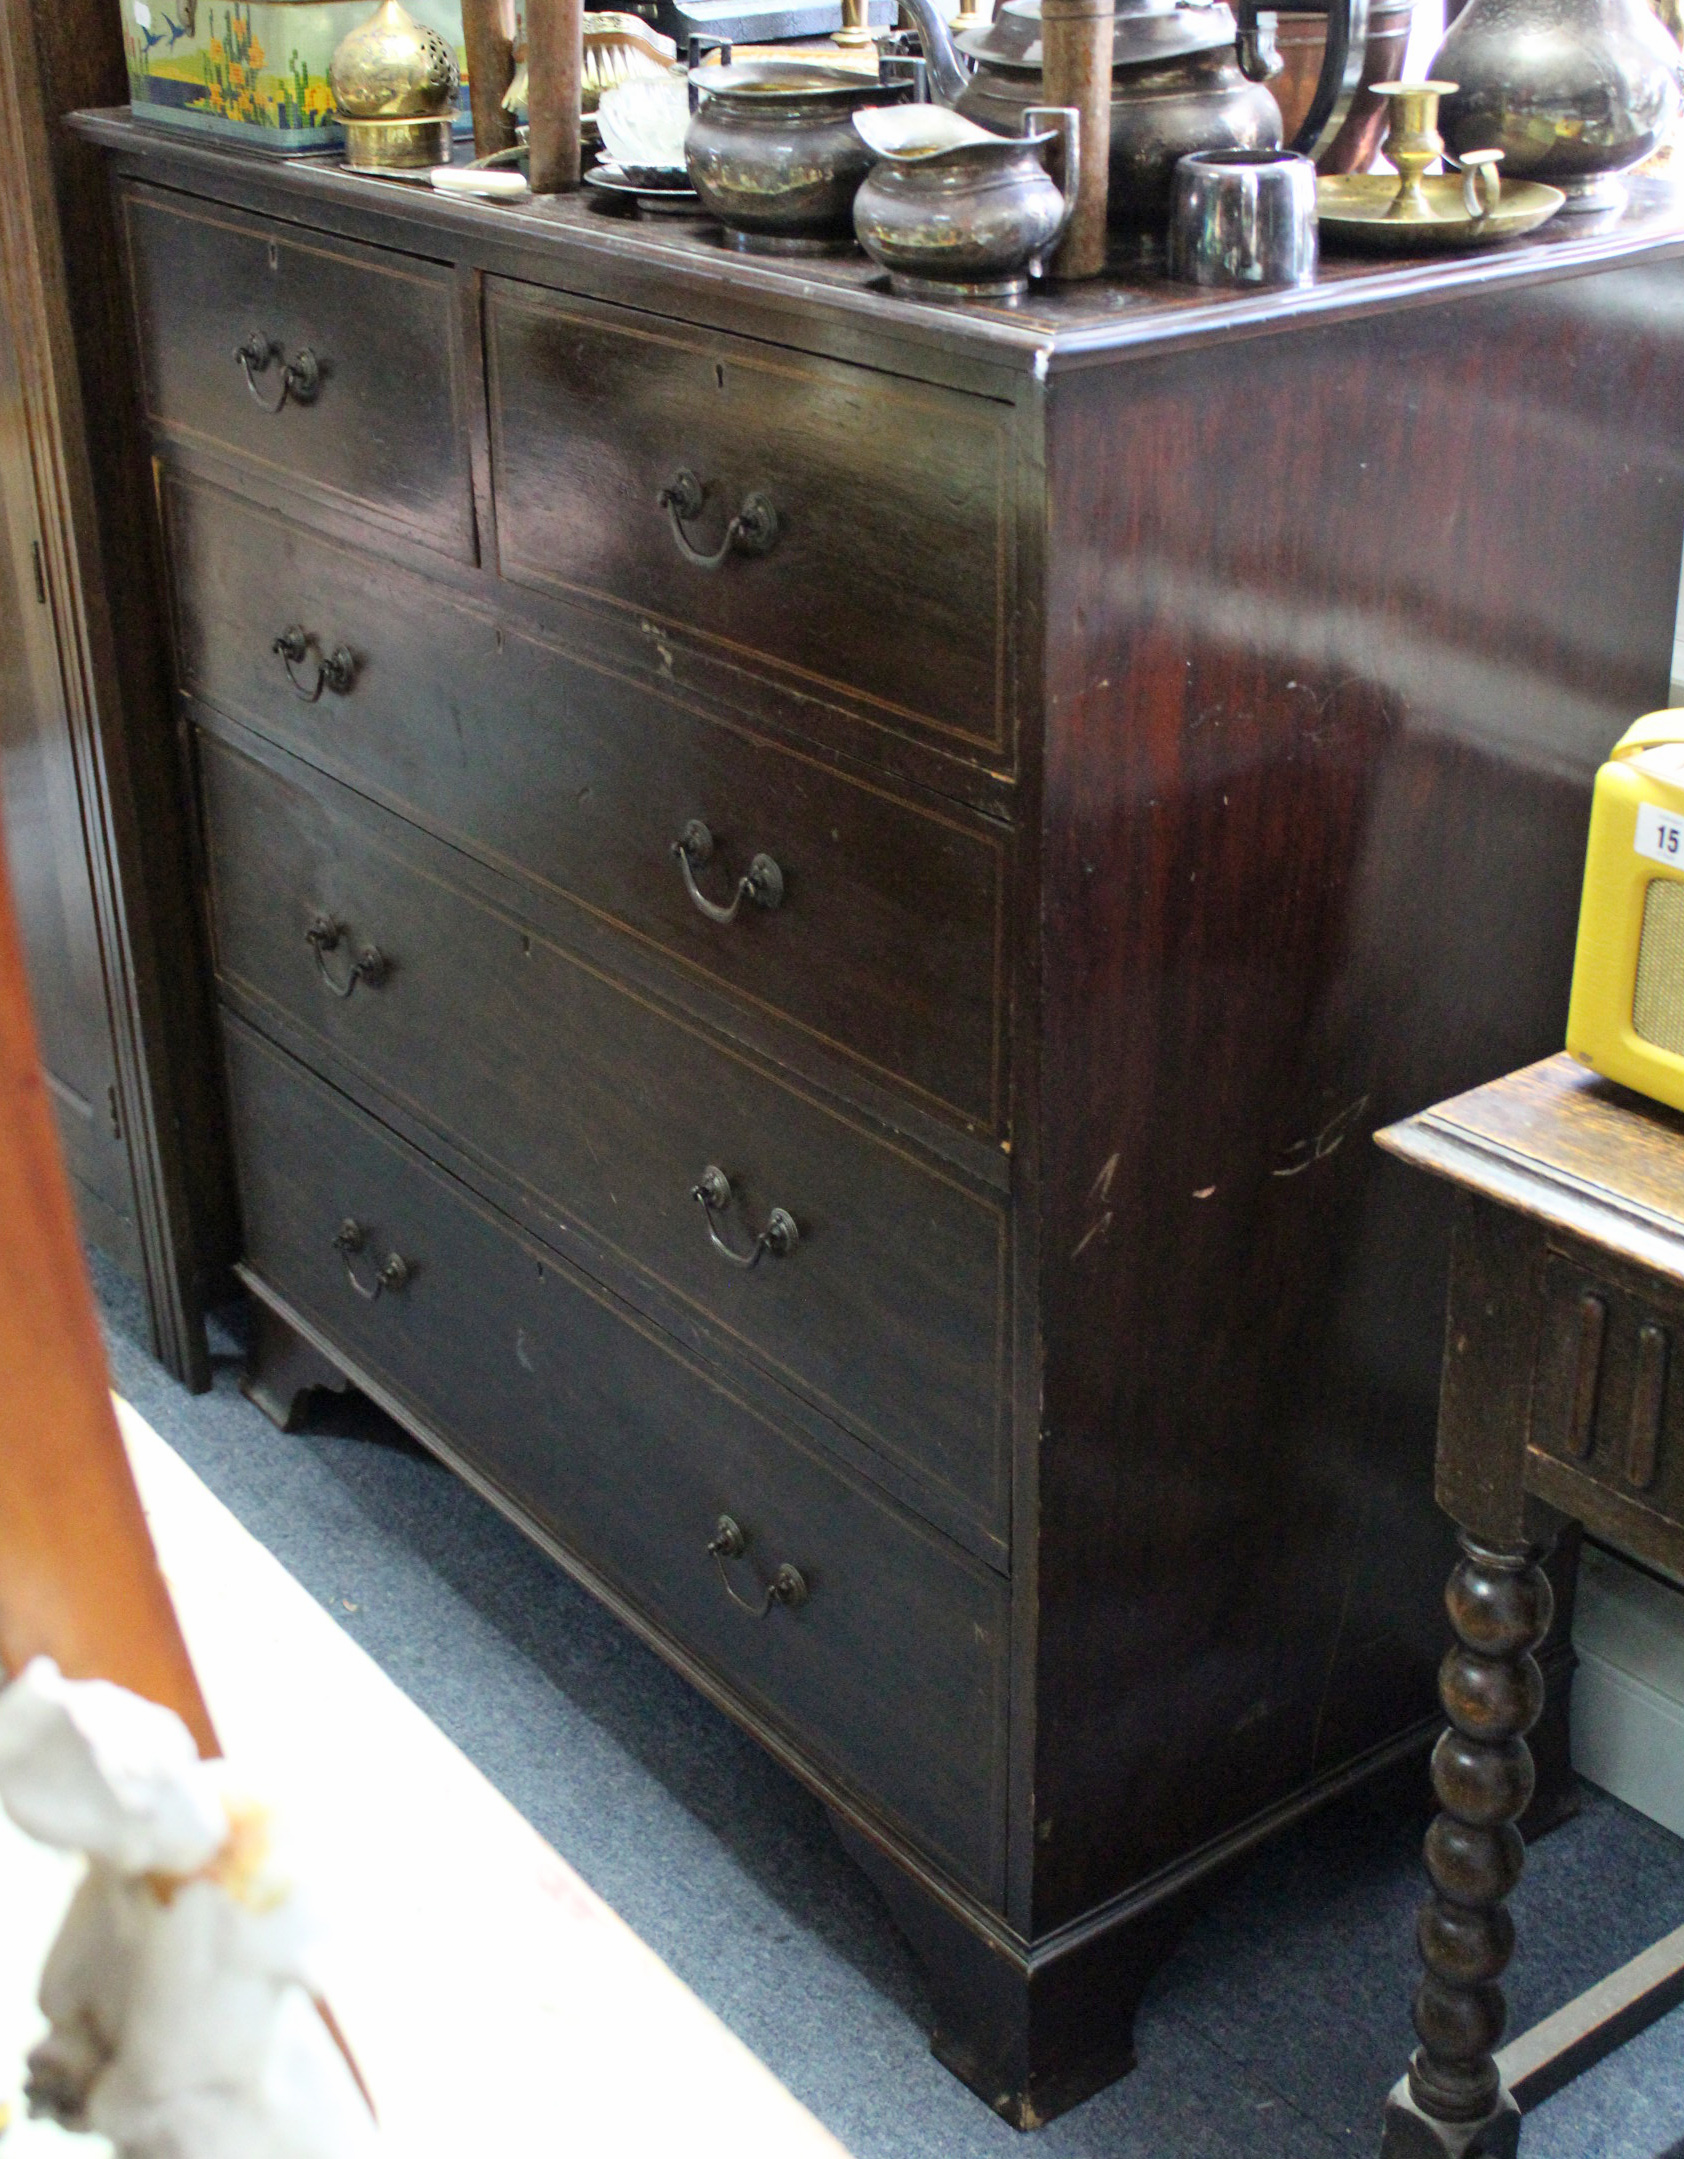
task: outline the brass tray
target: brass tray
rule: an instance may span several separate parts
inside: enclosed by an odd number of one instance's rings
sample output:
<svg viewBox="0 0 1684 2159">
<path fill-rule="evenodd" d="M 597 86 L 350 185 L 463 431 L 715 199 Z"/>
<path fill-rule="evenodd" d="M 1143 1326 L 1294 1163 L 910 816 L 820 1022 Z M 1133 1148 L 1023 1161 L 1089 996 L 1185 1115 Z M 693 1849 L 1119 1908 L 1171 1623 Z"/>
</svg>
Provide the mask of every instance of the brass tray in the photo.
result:
<svg viewBox="0 0 1684 2159">
<path fill-rule="evenodd" d="M 1556 213 L 1565 201 L 1563 191 L 1538 182 L 1504 181 L 1496 209 L 1476 218 L 1467 211 L 1460 174 L 1435 175 L 1419 182 L 1430 215 L 1390 216 L 1400 190 L 1396 175 L 1380 174 L 1320 177 L 1317 187 L 1319 228 L 1323 245 L 1395 256 L 1498 244 L 1535 230 Z"/>
</svg>

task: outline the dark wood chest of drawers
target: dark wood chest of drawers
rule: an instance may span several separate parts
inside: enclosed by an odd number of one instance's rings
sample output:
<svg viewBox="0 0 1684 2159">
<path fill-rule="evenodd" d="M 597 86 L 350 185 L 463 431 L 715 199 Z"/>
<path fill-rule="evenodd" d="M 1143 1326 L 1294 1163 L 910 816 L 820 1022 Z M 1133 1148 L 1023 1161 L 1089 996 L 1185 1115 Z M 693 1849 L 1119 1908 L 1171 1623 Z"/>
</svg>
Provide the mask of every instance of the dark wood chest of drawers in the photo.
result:
<svg viewBox="0 0 1684 2159">
<path fill-rule="evenodd" d="M 737 265 L 713 245 L 551 203 L 513 214 L 172 142 L 96 118 L 112 157 L 192 766 L 250 1284 L 271 1317 L 257 1390 L 279 1409 L 320 1358 L 376 1395 L 817 1789 L 931 1966 L 942 2056 L 1013 2120 L 1040 2120 L 1128 2065 L 1132 2006 L 1196 1886 L 1268 1832 L 1431 1733 L 1445 1538 L 1429 1494 L 1446 1227 L 1438 1201 L 1366 1145 L 1398 1112 L 1550 1047 L 1561 1025 L 1590 772 L 1629 716 L 1664 699 L 1684 512 L 1684 314 L 1641 304 L 1682 290 L 1678 240 L 1660 226 L 1448 271 L 1367 273 L 1293 302 L 1223 303 L 1105 287 L 1019 309 L 940 310 L 887 299 L 857 270 Z"/>
</svg>

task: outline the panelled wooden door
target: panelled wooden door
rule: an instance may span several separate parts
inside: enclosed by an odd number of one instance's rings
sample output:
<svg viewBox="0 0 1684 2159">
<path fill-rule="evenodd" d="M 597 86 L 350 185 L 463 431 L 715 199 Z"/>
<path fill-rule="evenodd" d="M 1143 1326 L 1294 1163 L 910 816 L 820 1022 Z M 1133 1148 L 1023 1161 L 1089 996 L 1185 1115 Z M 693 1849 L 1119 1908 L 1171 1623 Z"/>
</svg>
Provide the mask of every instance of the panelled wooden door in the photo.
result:
<svg viewBox="0 0 1684 2159">
<path fill-rule="evenodd" d="M 203 942 L 191 881 L 184 759 L 172 707 L 144 445 L 136 407 L 109 200 L 100 157 L 62 126 L 67 111 L 119 102 L 126 86 L 119 19 L 106 0 L 13 0 L 0 10 L 0 780 L 35 1009 L 84 1228 L 142 1282 L 156 1355 L 191 1386 L 209 1385 L 203 1303 L 228 1277 L 237 1237 Z"/>
<path fill-rule="evenodd" d="M 10 320 L 0 304 L 0 807 L 48 1085 L 53 1096 L 66 1161 L 87 1235 L 133 1273 L 144 1272 L 133 1181 L 124 1135 L 107 983 L 49 579 L 47 552 L 42 545 L 36 483 Z"/>
</svg>

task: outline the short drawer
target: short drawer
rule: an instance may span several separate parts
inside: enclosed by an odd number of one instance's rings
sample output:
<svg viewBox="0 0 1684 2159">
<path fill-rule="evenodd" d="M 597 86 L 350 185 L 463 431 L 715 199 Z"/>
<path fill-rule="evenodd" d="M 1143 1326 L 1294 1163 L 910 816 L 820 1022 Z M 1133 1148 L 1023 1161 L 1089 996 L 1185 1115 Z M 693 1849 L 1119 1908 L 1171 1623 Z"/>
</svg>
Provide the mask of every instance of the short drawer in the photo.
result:
<svg viewBox="0 0 1684 2159">
<path fill-rule="evenodd" d="M 939 1537 L 786 1436 L 606 1296 L 236 1021 L 225 1034 L 248 1258 L 255 1272 L 544 1530 L 593 1568 L 843 1784 L 886 1811 L 968 1885 L 991 1898 L 1000 1892 L 1007 1631 L 1006 1585 Z M 807 1600 L 751 1615 L 781 1565 L 800 1571 Z M 739 1524 L 745 1547 L 737 1557 L 709 1552 L 722 1515 Z"/>
<path fill-rule="evenodd" d="M 1002 1129 L 1005 829 L 980 818 L 919 807 L 576 660 L 450 598 L 424 579 L 378 565 L 217 490 L 170 480 L 166 495 L 177 610 L 178 669 L 185 689 L 456 844 L 538 878 L 704 975 L 988 1134 Z M 711 829 L 714 857 L 691 871 L 699 895 L 726 904 L 759 853 L 777 863 L 783 894 L 775 909 L 744 901 L 729 924 L 708 919 L 693 902 L 673 847 L 694 819 Z M 308 698 L 321 665 L 342 645 L 351 657 L 351 687 Z M 274 640 L 292 629 L 311 641 L 291 673 Z"/>
<path fill-rule="evenodd" d="M 518 581 L 591 597 L 699 633 L 822 692 L 866 702 L 886 725 L 916 722 L 987 762 L 1006 758 L 1011 743 L 1013 531 L 1011 521 L 1014 409 L 1008 404 L 673 324 L 491 278 L 486 301 L 491 422 L 501 570 Z M 709 567 L 751 497 L 742 540 Z M 701 502 L 691 511 L 681 501 L 687 473 Z"/>
<path fill-rule="evenodd" d="M 457 881 L 462 859 L 279 751 L 255 744 L 258 756 L 200 737 L 217 968 L 224 985 L 260 1016 L 271 1009 L 446 1138 L 534 1194 L 538 1222 L 559 1217 L 695 1308 L 772 1373 L 999 1538 L 1008 1532 L 1006 1222 L 1001 1201 L 972 1191 L 599 973 Z M 710 1165 L 729 1180 L 730 1197 L 711 1222 L 693 1193 Z M 767 1227 L 780 1207 L 796 1226 L 791 1250 Z M 370 945 L 380 962 L 353 974 Z"/>
<path fill-rule="evenodd" d="M 156 428 L 255 463 L 464 560 L 475 560 L 476 548 L 454 279 L 441 265 L 136 187 L 122 201 L 148 417 Z"/>
</svg>

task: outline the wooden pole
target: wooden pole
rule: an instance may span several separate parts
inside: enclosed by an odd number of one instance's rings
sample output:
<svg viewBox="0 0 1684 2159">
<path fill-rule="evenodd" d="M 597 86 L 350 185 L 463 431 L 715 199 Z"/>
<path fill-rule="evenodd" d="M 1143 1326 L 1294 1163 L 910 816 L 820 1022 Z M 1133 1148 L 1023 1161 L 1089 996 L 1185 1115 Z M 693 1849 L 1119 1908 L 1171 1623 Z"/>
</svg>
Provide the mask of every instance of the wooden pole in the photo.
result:
<svg viewBox="0 0 1684 2159">
<path fill-rule="evenodd" d="M 503 108 L 502 99 L 514 75 L 514 19 L 509 0 L 461 0 L 476 157 L 485 157 L 515 145 L 515 118 Z"/>
<path fill-rule="evenodd" d="M 1049 266 L 1050 277 L 1072 281 L 1098 276 L 1105 264 L 1114 20 L 1113 0 L 1042 0 L 1043 100 L 1050 107 L 1075 107 L 1080 115 L 1080 179 L 1076 209 L 1065 238 Z"/>
<path fill-rule="evenodd" d="M 14 1676 L 35 1654 L 51 1655 L 68 1677 L 109 1679 L 181 1714 L 206 1756 L 220 1751 L 152 1546 L 117 1425 L 77 1225 L 40 1060 L 9 880 L 0 851 L 0 1664 Z"/>
<path fill-rule="evenodd" d="M 534 194 L 577 190 L 581 183 L 581 110 L 583 59 L 582 7 L 579 0 L 527 0 L 527 57 L 529 90 L 530 184 Z"/>
</svg>

